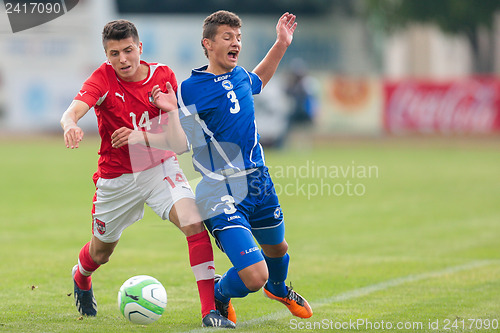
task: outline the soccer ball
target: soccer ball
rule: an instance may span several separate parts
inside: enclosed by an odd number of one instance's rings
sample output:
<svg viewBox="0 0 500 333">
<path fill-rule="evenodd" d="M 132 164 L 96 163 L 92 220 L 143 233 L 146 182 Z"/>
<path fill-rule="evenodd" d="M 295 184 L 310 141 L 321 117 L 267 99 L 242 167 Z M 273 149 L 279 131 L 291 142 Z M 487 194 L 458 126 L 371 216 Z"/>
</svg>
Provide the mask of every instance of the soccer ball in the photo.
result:
<svg viewBox="0 0 500 333">
<path fill-rule="evenodd" d="M 132 277 L 124 282 L 118 293 L 118 306 L 120 311 L 124 317 L 133 323 L 137 324 L 146 325 L 154 322 L 160 318 L 166 308 L 167 302 L 167 294 L 165 289 L 161 283 L 156 279 L 150 276 L 144 275 L 140 275 Z"/>
</svg>

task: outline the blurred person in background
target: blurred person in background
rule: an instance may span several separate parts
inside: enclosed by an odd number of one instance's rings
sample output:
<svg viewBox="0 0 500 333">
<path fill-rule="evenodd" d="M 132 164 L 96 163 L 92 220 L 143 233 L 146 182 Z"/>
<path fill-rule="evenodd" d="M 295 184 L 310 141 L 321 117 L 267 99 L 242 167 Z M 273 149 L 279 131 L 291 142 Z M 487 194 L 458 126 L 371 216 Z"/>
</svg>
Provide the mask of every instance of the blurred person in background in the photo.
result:
<svg viewBox="0 0 500 333">
<path fill-rule="evenodd" d="M 290 116 L 290 125 L 293 127 L 303 125 L 311 125 L 316 114 L 317 108 L 316 83 L 308 73 L 307 65 L 302 59 L 296 58 L 291 62 L 290 69 L 287 78 L 286 92 L 294 102 Z"/>
<path fill-rule="evenodd" d="M 266 87 L 266 88 L 255 100 L 256 117 L 261 138 L 260 143 L 264 146 L 279 148 L 285 147 L 288 141 L 295 137 L 294 141 L 298 141 L 303 144 L 310 140 L 310 135 L 314 122 L 318 107 L 318 84 L 316 80 L 308 74 L 307 64 L 301 58 L 296 58 L 291 61 L 285 74 L 273 79 Z"/>
<path fill-rule="evenodd" d="M 309 75 L 306 63 L 301 58 L 296 58 L 291 61 L 289 71 L 286 76 L 286 86 L 285 90 L 291 101 L 291 109 L 287 123 L 287 128 L 285 138 L 288 139 L 294 132 L 299 134 L 299 141 L 304 142 L 309 140 L 310 134 L 318 108 L 317 91 L 317 83 L 315 79 Z"/>
</svg>

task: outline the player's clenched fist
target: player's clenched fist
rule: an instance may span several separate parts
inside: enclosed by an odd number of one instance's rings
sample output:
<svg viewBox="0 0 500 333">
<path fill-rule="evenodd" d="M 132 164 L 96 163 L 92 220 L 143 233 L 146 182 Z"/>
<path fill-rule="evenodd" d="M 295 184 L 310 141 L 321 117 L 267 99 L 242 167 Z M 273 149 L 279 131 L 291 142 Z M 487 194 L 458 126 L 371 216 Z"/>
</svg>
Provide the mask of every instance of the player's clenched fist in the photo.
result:
<svg viewBox="0 0 500 333">
<path fill-rule="evenodd" d="M 143 139 L 143 135 L 141 132 L 130 129 L 131 128 L 121 127 L 112 134 L 111 138 L 112 148 L 119 148 L 125 145 L 129 144 L 133 144 L 140 143 Z"/>
</svg>

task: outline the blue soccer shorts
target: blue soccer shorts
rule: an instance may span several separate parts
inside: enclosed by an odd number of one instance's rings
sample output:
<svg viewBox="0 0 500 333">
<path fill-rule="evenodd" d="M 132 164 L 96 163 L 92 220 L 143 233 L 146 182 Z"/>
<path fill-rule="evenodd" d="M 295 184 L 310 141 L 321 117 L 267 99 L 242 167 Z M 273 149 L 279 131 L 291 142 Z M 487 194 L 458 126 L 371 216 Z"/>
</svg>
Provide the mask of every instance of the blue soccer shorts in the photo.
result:
<svg viewBox="0 0 500 333">
<path fill-rule="evenodd" d="M 226 253 L 233 265 L 238 271 L 264 259 L 257 244 L 276 245 L 284 241 L 285 229 L 282 210 L 271 178 L 266 167 L 262 167 L 251 173 L 242 177 L 238 186 L 234 186 L 234 180 L 230 186 L 222 182 L 214 183 L 201 181 L 197 188 L 197 200 L 201 210 L 214 212 L 211 217 L 205 219 L 205 225 L 214 237 L 220 249 Z M 235 188 L 241 189 L 241 186 L 246 186 L 246 196 L 242 198 L 234 198 L 232 194 Z"/>
</svg>

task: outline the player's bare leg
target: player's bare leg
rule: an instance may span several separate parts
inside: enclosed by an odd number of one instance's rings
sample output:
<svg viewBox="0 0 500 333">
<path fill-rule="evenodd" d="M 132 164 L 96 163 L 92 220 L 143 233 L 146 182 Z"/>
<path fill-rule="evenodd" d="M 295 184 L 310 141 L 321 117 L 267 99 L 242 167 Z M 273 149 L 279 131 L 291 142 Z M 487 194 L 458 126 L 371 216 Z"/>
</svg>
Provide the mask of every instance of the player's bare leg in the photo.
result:
<svg viewBox="0 0 500 333">
<path fill-rule="evenodd" d="M 118 243 L 118 241 L 111 243 L 106 243 L 101 241 L 97 237 L 93 236 L 91 240 L 89 249 L 90 255 L 94 262 L 100 265 L 107 263 L 115 248 Z"/>
<path fill-rule="evenodd" d="M 268 279 L 269 274 L 267 266 L 265 261 L 260 261 L 239 271 L 238 274 L 245 285 L 251 292 L 259 291 L 265 284 Z"/>
</svg>

